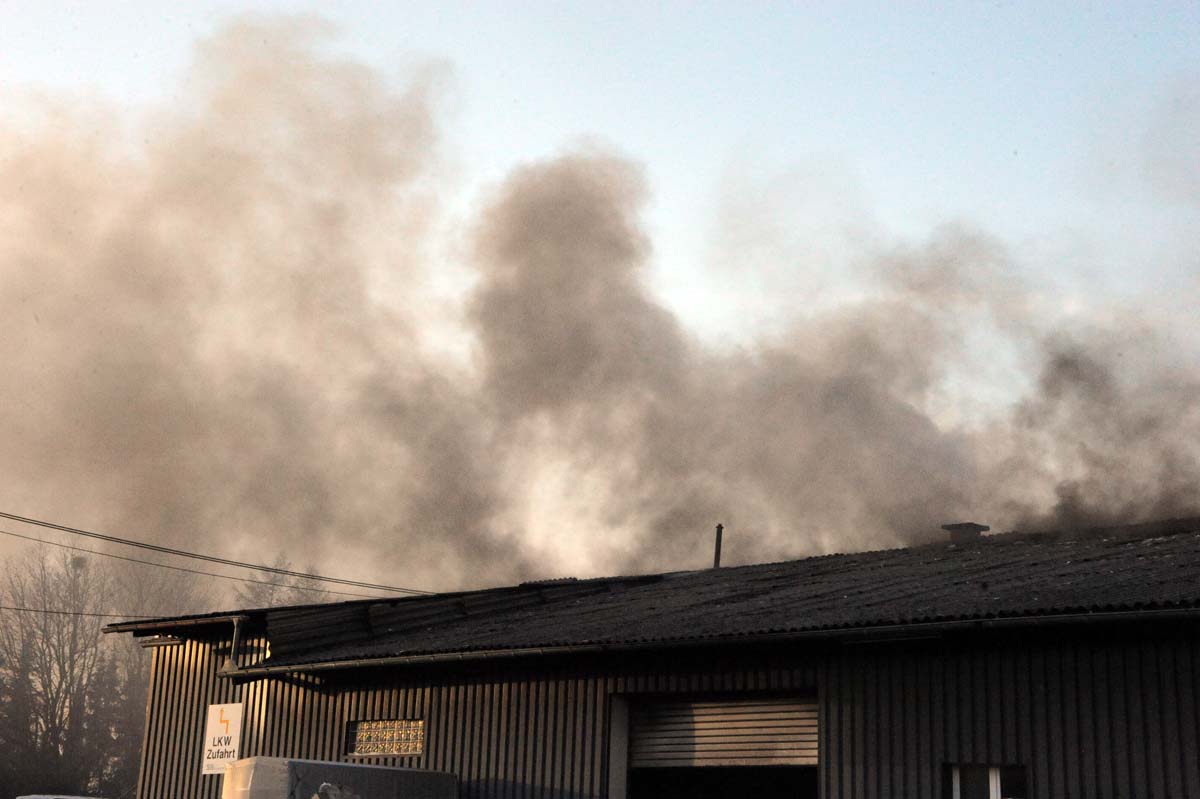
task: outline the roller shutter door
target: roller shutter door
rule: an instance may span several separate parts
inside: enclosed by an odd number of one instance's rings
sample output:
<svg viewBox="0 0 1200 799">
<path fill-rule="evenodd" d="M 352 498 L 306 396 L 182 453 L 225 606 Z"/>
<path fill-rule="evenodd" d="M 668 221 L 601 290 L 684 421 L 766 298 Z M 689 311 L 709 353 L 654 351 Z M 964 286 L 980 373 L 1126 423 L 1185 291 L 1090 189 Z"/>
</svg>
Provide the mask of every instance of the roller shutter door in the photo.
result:
<svg viewBox="0 0 1200 799">
<path fill-rule="evenodd" d="M 804 765 L 816 765 L 818 753 L 818 713 L 816 700 L 790 698 L 717 701 L 662 701 L 634 707 L 631 715 L 629 763 L 631 767 L 657 767 Z"/>
</svg>

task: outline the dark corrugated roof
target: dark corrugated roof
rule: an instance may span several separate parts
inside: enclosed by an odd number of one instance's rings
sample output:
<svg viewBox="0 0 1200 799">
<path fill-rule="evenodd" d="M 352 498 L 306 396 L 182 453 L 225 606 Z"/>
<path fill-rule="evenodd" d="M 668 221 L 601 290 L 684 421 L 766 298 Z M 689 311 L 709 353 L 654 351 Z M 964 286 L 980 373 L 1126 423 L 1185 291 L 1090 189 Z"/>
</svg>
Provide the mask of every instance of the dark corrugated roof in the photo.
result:
<svg viewBox="0 0 1200 799">
<path fill-rule="evenodd" d="M 1200 521 L 1189 520 L 1078 536 L 1003 534 L 971 542 L 818 557 L 786 562 L 641 577 L 570 581 L 373 602 L 365 601 L 244 612 L 265 622 L 273 653 L 264 666 L 293 666 L 351 660 L 477 651 L 497 651 L 597 644 L 615 646 L 654 642 L 693 642 L 771 634 L 882 627 L 932 622 L 1178 608 L 1200 608 Z"/>
</svg>

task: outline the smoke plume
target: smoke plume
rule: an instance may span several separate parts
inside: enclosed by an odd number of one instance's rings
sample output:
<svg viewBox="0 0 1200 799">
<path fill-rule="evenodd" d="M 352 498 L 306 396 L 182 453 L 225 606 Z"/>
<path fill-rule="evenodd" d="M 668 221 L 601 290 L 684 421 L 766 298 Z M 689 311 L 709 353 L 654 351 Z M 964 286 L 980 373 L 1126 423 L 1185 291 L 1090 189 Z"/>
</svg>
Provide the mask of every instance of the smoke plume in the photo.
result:
<svg viewBox="0 0 1200 799">
<path fill-rule="evenodd" d="M 962 226 L 939 229 L 924 244 L 880 246 L 857 275 L 871 290 L 849 302 L 795 308 L 783 332 L 737 349 L 706 346 L 646 286 L 652 245 L 639 221 L 648 188 L 639 167 L 609 153 L 586 149 L 518 168 L 490 194 L 467 228 L 474 282 L 455 303 L 432 289 L 445 266 L 436 69 L 399 85 L 364 66 L 324 55 L 321 30 L 310 22 L 242 21 L 200 44 L 181 104 L 134 123 L 119 114 L 44 102 L 0 129 L 0 378 L 5 510 L 261 562 L 278 557 L 368 579 L 440 590 L 573 571 L 584 573 L 694 568 L 705 564 L 713 524 L 729 524 L 731 559 L 742 562 L 925 541 L 943 522 L 972 518 L 999 528 L 1112 523 L 1197 512 L 1200 374 L 1156 327 L 1118 315 L 1104 324 L 1063 324 L 1018 277 L 1002 244 Z M 972 401 L 972 374 L 992 349 L 1007 351 L 1024 370 L 997 408 L 959 418 L 945 409 Z M 465 343 L 463 358 L 447 354 L 444 337 Z"/>
</svg>

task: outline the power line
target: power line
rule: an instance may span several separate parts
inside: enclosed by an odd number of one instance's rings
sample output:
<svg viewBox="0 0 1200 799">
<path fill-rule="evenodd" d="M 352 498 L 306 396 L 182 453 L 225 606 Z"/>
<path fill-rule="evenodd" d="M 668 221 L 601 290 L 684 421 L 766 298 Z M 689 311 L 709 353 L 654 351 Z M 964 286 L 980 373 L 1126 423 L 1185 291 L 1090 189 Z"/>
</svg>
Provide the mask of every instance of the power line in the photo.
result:
<svg viewBox="0 0 1200 799">
<path fill-rule="evenodd" d="M 136 618 L 147 619 L 162 618 L 161 614 L 156 616 L 129 614 L 94 613 L 88 612 L 55 610 L 6 606 L 0 605 L 0 611 L 7 611 L 37 613 L 52 615 L 60 615 L 105 618 L 116 618 L 125 619 Z"/>
<path fill-rule="evenodd" d="M 0 510 L 0 517 L 32 525 L 138 548 L 242 568 L 317 581 L 334 583 L 364 588 L 410 594 L 430 594 L 434 592 L 403 587 L 391 586 L 333 577 L 238 561 L 217 556 L 207 555 L 113 536 L 8 513 Z"/>
<path fill-rule="evenodd" d="M 66 549 L 119 560 L 177 571 L 247 583 L 254 583 L 296 590 L 356 597 L 375 598 L 374 595 L 295 585 L 288 585 L 250 578 L 243 578 L 143 560 L 70 545 L 64 543 L 46 540 L 1 529 L 0 534 L 35 542 L 60 547 Z"/>
</svg>

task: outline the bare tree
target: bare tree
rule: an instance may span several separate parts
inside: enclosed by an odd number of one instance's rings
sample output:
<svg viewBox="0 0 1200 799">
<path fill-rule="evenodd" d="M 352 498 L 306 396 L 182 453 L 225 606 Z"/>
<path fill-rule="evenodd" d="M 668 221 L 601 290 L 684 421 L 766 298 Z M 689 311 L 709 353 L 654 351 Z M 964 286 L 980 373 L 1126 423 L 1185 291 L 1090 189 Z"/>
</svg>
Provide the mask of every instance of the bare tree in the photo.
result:
<svg viewBox="0 0 1200 799">
<path fill-rule="evenodd" d="M 331 599 L 314 581 L 262 573 L 269 583 L 244 584 L 231 598 L 217 595 L 213 585 L 197 575 L 148 568 L 140 564 L 113 563 L 96 557 L 56 552 L 42 545 L 11 561 L 0 576 L 0 605 L 22 609 L 0 611 L 0 796 L 33 793 L 99 794 L 120 799 L 134 795 L 141 749 L 151 657 L 130 636 L 103 636 L 103 625 L 112 620 L 103 614 L 121 613 L 170 616 L 205 611 L 216 605 L 265 606 L 319 602 Z M 281 557 L 274 565 L 287 570 L 291 564 Z"/>
<path fill-rule="evenodd" d="M 7 570 L 6 603 L 21 610 L 5 611 L 4 623 L 0 625 L 0 647 L 18 657 L 7 669 L 13 707 L 4 736 L 28 756 L 17 768 L 33 769 L 44 779 L 38 790 L 68 791 L 85 788 L 94 775 L 93 752 L 85 751 L 85 737 L 103 659 L 100 642 L 108 578 L 84 557 L 63 554 L 55 558 L 39 547 Z M 17 715 L 17 708 L 29 716 L 24 720 Z"/>
<path fill-rule="evenodd" d="M 237 589 L 237 606 L 244 608 L 258 608 L 289 605 L 312 604 L 331 601 L 340 597 L 322 590 L 320 582 L 299 577 L 292 577 L 264 571 L 260 573 L 263 582 L 247 583 Z M 294 570 L 293 564 L 284 556 L 279 556 L 271 565 L 273 569 Z M 316 573 L 316 568 L 311 566 L 306 569 L 310 573 Z"/>
<path fill-rule="evenodd" d="M 131 796 L 134 791 L 144 723 L 150 658 L 126 636 L 102 636 L 102 628 L 113 612 L 169 615 L 202 609 L 206 597 L 192 577 L 146 571 L 145 567 L 117 566 L 95 558 L 53 552 L 39 546 L 7 566 L 1 591 L 6 606 L 22 609 L 0 611 L 0 753 L 0 796 L 28 793 L 94 793 L 118 797 Z"/>
</svg>

